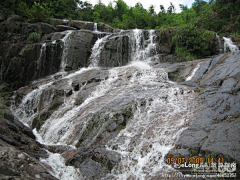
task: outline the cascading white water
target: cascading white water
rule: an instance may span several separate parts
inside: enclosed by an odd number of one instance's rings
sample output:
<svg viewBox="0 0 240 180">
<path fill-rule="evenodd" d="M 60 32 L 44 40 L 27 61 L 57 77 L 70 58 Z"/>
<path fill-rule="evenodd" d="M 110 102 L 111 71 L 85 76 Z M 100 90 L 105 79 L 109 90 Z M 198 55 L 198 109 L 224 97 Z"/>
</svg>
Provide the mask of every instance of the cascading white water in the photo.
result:
<svg viewBox="0 0 240 180">
<path fill-rule="evenodd" d="M 157 53 L 156 50 L 156 45 L 154 41 L 156 35 L 155 34 L 155 30 L 149 30 L 148 32 L 149 36 L 148 39 L 145 39 L 144 36 L 144 31 L 139 29 L 135 29 L 131 31 L 130 36 L 130 44 L 132 48 L 132 52 L 131 57 L 133 61 L 147 61 L 151 54 L 155 55 Z"/>
<path fill-rule="evenodd" d="M 146 100 L 145 105 L 142 105 L 142 102 L 138 102 L 133 118 L 128 123 L 125 129 L 120 132 L 117 137 L 108 143 L 108 149 L 121 154 L 121 160 L 117 166 L 113 170 L 111 174 L 117 179 L 151 179 L 155 177 L 159 177 L 161 173 L 170 171 L 173 171 L 171 167 L 165 164 L 164 158 L 171 148 L 173 148 L 177 139 L 180 134 L 191 122 L 194 118 L 193 112 L 191 110 L 194 106 L 193 100 L 195 96 L 192 91 L 191 91 L 186 88 L 176 86 L 178 85 L 173 85 L 167 81 L 167 75 L 164 75 L 164 72 L 159 72 L 152 68 L 141 64 L 138 68 L 143 67 L 138 70 L 136 74 L 142 73 L 137 76 L 134 75 L 130 80 L 129 86 L 133 86 L 140 83 L 142 89 L 140 97 Z"/>
<path fill-rule="evenodd" d="M 37 110 L 39 106 L 40 97 L 45 88 L 49 87 L 52 83 L 53 82 L 49 82 L 40 86 L 29 93 L 23 98 L 21 104 L 16 107 L 13 105 L 11 108 L 14 115 L 15 116 L 19 118 L 26 126 L 31 127 L 32 121 L 38 114 L 40 112 Z"/>
<path fill-rule="evenodd" d="M 148 42 L 149 41 L 145 51 L 146 51 L 146 54 L 147 58 L 150 57 L 151 53 L 152 55 L 156 55 L 157 53 L 155 39 L 156 37 L 155 30 L 150 30 L 148 31 L 149 33 L 149 38 Z"/>
<path fill-rule="evenodd" d="M 45 163 L 51 166 L 52 170 L 50 173 L 57 178 L 61 180 L 77 180 L 84 179 L 78 169 L 73 168 L 75 167 L 69 166 L 65 166 L 65 161 L 61 154 L 48 152 L 49 153 L 49 157 L 46 159 L 42 159 L 41 162 Z"/>
<path fill-rule="evenodd" d="M 189 81 L 193 78 L 193 77 L 199 68 L 202 63 L 200 63 L 202 62 L 198 63 L 196 67 L 192 70 L 191 74 L 184 80 Z"/>
<path fill-rule="evenodd" d="M 239 52 L 239 48 L 235 45 L 233 43 L 231 39 L 232 38 L 229 38 L 223 37 L 224 41 L 224 52 L 228 52 L 229 51 L 233 53 L 235 52 Z"/>
<path fill-rule="evenodd" d="M 102 81 L 90 95 L 79 105 L 75 106 L 75 99 L 81 91 L 75 92 L 69 97 L 65 97 L 64 103 L 53 112 L 45 121 L 38 132 L 34 130 L 38 140 L 42 143 L 47 144 L 54 144 L 76 146 L 91 120 L 92 116 L 110 103 L 115 99 L 120 100 L 127 98 L 131 99 L 137 104 L 133 105 L 133 116 L 122 131 L 105 146 L 110 150 L 121 154 L 121 159 L 117 166 L 114 168 L 109 176 L 113 176 L 117 179 L 151 179 L 159 176 L 159 173 L 167 171 L 171 168 L 164 163 L 164 157 L 174 145 L 179 135 L 188 125 L 194 118 L 192 110 L 195 106 L 194 99 L 196 99 L 193 91 L 168 81 L 168 75 L 163 69 L 153 68 L 148 64 L 148 57 L 156 53 L 155 35 L 153 29 L 148 32 L 148 38 L 144 40 L 143 31 L 135 29 L 130 34 L 130 41 L 132 49 L 132 62 L 128 65 L 120 67 L 116 67 L 109 70 L 109 74 L 107 79 Z M 26 95 L 23 99 L 20 105 L 11 107 L 15 116 L 31 127 L 32 122 L 40 112 L 39 107 L 41 97 L 44 91 L 48 89 L 56 83 L 56 79 L 40 86 Z M 42 161 L 47 163 L 53 167 L 52 173 L 58 178 L 65 180 L 70 176 L 74 179 L 81 179 L 81 173 L 71 167 L 64 166 L 64 159 L 58 154 L 50 154 L 49 158 Z M 106 36 L 97 40 L 92 50 L 91 61 L 90 67 L 81 69 L 67 76 L 61 78 L 62 81 L 66 82 L 66 86 L 71 87 L 74 77 L 97 69 L 98 63 L 100 59 L 100 54 L 110 34 Z M 68 31 L 63 40 L 64 44 L 64 49 L 61 70 L 63 71 L 65 67 L 65 59 L 67 55 L 68 45 L 70 41 L 69 37 L 72 31 Z M 90 138 L 87 145 L 91 145 L 95 140 L 99 134 L 98 133 Z M 49 104 L 53 94 L 49 94 Z M 105 113 L 111 117 L 111 112 L 105 112 Z M 44 105 L 48 108 L 48 100 Z"/>
<path fill-rule="evenodd" d="M 97 27 L 97 23 L 94 23 L 93 30 L 93 31 L 97 32 L 98 31 Z"/>
<path fill-rule="evenodd" d="M 103 49 L 105 44 L 107 40 L 110 35 L 106 35 L 105 37 L 101 38 L 98 39 L 94 45 L 92 49 L 92 53 L 90 58 L 91 64 L 90 63 L 89 67 L 97 67 L 100 60 L 100 54 Z"/>
<path fill-rule="evenodd" d="M 71 34 L 71 33 L 75 32 L 70 30 L 65 32 L 67 33 L 66 34 L 62 40 L 63 44 L 63 50 L 61 62 L 60 69 L 60 71 L 65 71 L 66 64 L 66 60 L 68 52 L 69 44 L 70 46 L 70 41 L 71 39 L 69 38 Z"/>
<path fill-rule="evenodd" d="M 40 53 L 39 57 L 37 61 L 37 68 L 39 71 L 43 58 L 45 58 L 46 54 L 46 43 L 43 43 L 41 46 Z"/>
</svg>

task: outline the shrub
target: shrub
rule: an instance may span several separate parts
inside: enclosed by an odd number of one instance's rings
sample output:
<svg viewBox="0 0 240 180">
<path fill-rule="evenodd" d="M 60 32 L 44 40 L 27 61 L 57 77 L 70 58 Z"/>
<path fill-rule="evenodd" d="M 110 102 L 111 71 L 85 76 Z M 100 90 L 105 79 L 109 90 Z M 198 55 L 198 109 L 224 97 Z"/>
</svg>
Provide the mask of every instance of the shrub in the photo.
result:
<svg viewBox="0 0 240 180">
<path fill-rule="evenodd" d="M 214 32 L 204 30 L 200 29 L 197 28 L 192 25 L 190 25 L 183 28 L 178 28 L 174 36 L 172 37 L 172 41 L 175 46 L 175 52 L 177 56 L 181 56 L 186 58 L 188 60 L 192 60 L 197 58 L 201 58 L 207 56 L 211 54 L 211 49 L 213 41 L 215 37 L 215 36 Z"/>
<path fill-rule="evenodd" d="M 27 39 L 27 42 L 34 43 L 39 42 L 41 38 L 40 34 L 36 32 L 31 32 L 33 33 L 30 33 Z"/>
</svg>

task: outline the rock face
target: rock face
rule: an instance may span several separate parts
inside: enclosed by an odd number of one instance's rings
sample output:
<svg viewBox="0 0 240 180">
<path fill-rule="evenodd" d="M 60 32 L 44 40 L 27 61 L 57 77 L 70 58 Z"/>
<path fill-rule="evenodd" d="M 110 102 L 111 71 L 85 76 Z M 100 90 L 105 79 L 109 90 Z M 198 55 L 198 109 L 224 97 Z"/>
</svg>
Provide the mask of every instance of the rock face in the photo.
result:
<svg viewBox="0 0 240 180">
<path fill-rule="evenodd" d="M 216 160 L 223 157 L 225 162 L 235 162 L 239 163 L 240 156 L 239 133 L 239 126 L 240 103 L 239 99 L 240 93 L 239 68 L 240 64 L 239 59 L 239 53 L 232 54 L 227 54 L 201 62 L 201 65 L 191 81 L 196 82 L 188 84 L 190 85 L 194 84 L 201 98 L 202 104 L 198 111 L 196 120 L 192 123 L 188 129 L 181 134 L 175 148 L 170 152 L 169 157 L 204 157 L 202 158 L 212 157 Z"/>
<path fill-rule="evenodd" d="M 100 55 L 100 60 L 99 65 L 103 67 L 114 67 L 118 66 L 125 65 L 129 62 L 130 58 L 130 52 L 129 37 L 126 35 L 122 35 L 124 36 L 111 36 L 107 42 L 106 43 Z"/>
<path fill-rule="evenodd" d="M 102 37 L 106 35 L 107 34 L 94 34 L 94 33 L 90 31 L 86 31 L 82 30 L 83 31 L 74 31 L 70 36 L 70 42 L 67 48 L 68 48 L 67 54 L 66 57 L 66 68 L 69 70 L 74 70 L 78 69 L 82 67 L 87 67 L 90 63 L 89 59 L 91 55 L 92 51 L 92 48 L 97 39 Z"/>
<path fill-rule="evenodd" d="M 42 22 L 32 24 L 21 21 L 21 19 L 12 19 L 10 18 L 0 23 L 1 35 L 1 47 L 0 51 L 1 55 L 0 59 L 1 69 L 1 81 L 9 83 L 11 87 L 15 89 L 28 84 L 32 81 L 55 73 L 61 70 L 75 70 L 83 67 L 87 67 L 91 62 L 92 49 L 96 41 L 104 36 L 110 35 L 102 46 L 100 54 L 98 55 L 100 59 L 98 64 L 102 67 L 112 67 L 126 65 L 131 59 L 134 53 L 139 55 L 139 60 L 143 60 L 147 57 L 142 57 L 143 51 L 133 52 L 132 51 L 137 43 L 139 47 L 144 47 L 145 51 L 149 50 L 148 54 L 152 56 L 156 55 L 155 59 L 159 59 L 163 62 L 170 61 L 174 62 L 179 61 L 184 61 L 184 59 L 171 55 L 174 49 L 173 45 L 170 41 L 172 35 L 171 31 L 165 34 L 157 30 L 152 34 L 153 31 L 140 31 L 134 30 L 121 32 L 105 24 L 80 21 L 72 21 L 53 19 L 51 20 L 55 22 L 55 26 Z M 31 33 L 37 33 L 40 37 L 39 42 L 34 43 L 28 40 Z M 132 41 L 132 36 L 139 36 L 138 42 Z M 152 43 L 155 43 L 155 47 L 151 47 Z"/>
<path fill-rule="evenodd" d="M 32 81 L 37 79 L 42 78 L 57 72 L 61 69 L 62 61 L 65 61 L 66 67 L 65 65 L 66 70 L 75 70 L 81 67 L 85 67 L 90 64 L 89 59 L 91 54 L 91 50 L 96 40 L 106 35 L 107 34 L 88 31 L 84 31 L 84 29 L 93 30 L 93 23 L 78 21 L 73 21 L 65 26 L 66 22 L 60 20 L 56 20 L 58 25 L 55 27 L 49 24 L 41 22 L 32 24 L 23 22 L 20 20 L 15 20 L 10 18 L 5 21 L 1 22 L 0 26 L 1 32 L 0 31 L 1 37 L 0 61 L 1 67 L 1 81 L 9 83 L 11 87 L 15 89 L 28 84 Z M 42 40 L 37 43 L 31 43 L 27 41 L 29 35 L 34 32 L 39 34 Z M 113 28 L 104 24 L 100 24 L 101 31 L 112 32 Z M 76 31 L 70 34 L 68 31 L 60 32 L 66 30 Z M 71 43 L 67 42 L 71 39 Z M 66 51 L 68 51 L 68 55 L 66 55 Z"/>
<path fill-rule="evenodd" d="M 15 119 L 8 120 L 0 116 L 0 175 L 0 179 L 37 179 L 41 178 L 51 180 L 57 179 L 51 175 L 48 171 L 47 167 L 38 160 L 41 158 L 46 158 L 48 155 L 44 149 L 42 149 L 40 144 L 35 141 L 35 137 L 33 134 L 31 129 L 26 127 L 22 123 Z"/>
</svg>

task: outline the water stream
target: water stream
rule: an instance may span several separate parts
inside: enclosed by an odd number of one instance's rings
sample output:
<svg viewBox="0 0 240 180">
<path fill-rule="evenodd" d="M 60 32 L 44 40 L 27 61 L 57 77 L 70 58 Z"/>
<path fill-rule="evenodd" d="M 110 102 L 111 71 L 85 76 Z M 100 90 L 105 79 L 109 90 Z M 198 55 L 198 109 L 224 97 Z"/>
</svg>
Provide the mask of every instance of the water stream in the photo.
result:
<svg viewBox="0 0 240 180">
<path fill-rule="evenodd" d="M 228 52 L 229 51 L 233 53 L 235 52 L 239 52 L 239 48 L 232 42 L 231 38 L 223 37 L 224 43 L 224 52 Z"/>
<path fill-rule="evenodd" d="M 53 102 L 55 94 L 58 89 L 54 89 L 60 82 L 64 84 L 64 99 L 63 104 L 56 109 L 50 116 L 45 119 L 39 130 L 34 129 L 34 132 L 39 142 L 50 145 L 68 145 L 72 148 L 75 148 L 84 134 L 94 115 L 105 109 L 112 109 L 112 111 L 103 112 L 111 118 L 114 116 L 114 109 L 119 105 L 113 102 L 124 102 L 130 106 L 133 112 L 133 116 L 128 121 L 125 127 L 105 145 L 106 149 L 121 154 L 121 160 L 107 176 L 116 179 L 151 179 L 159 177 L 162 172 L 174 171 L 171 167 L 165 164 L 164 157 L 175 144 L 180 134 L 194 119 L 194 109 L 196 106 L 196 96 L 194 92 L 186 87 L 178 85 L 168 80 L 168 75 L 163 69 L 151 67 L 148 62 L 156 53 L 155 34 L 154 30 L 148 31 L 148 37 L 144 37 L 143 30 L 134 29 L 129 33 L 132 50 L 131 59 L 129 65 L 107 69 L 108 77 L 102 80 L 80 105 L 76 105 L 76 100 L 81 90 L 85 88 L 86 83 L 81 86 L 79 92 L 72 89 L 72 82 L 79 77 L 97 70 L 101 51 L 110 35 L 98 39 L 92 49 L 91 64 L 88 68 L 83 68 L 69 75 L 65 75 L 60 79 L 54 79 L 38 85 L 37 88 L 25 95 L 20 103 L 12 105 L 12 110 L 15 116 L 19 118 L 23 123 L 31 127 L 34 119 L 40 116 L 40 114 L 48 110 L 51 103 Z M 84 179 L 79 170 L 69 166 L 65 166 L 64 160 L 59 153 L 49 153 L 49 158 L 41 160 L 52 167 L 51 173 L 56 177 L 63 180 L 68 179 Z M 65 67 L 68 48 L 72 31 L 68 31 L 63 39 L 64 45 L 61 68 L 62 72 Z M 102 130 L 108 124 L 104 123 L 101 128 L 84 142 L 87 147 L 94 143 Z M 65 95 L 71 91 L 72 95 Z"/>
<path fill-rule="evenodd" d="M 63 52 L 61 61 L 60 70 L 61 71 L 65 71 L 66 63 L 66 59 L 68 54 L 68 50 L 70 43 L 71 38 L 70 40 L 71 35 L 70 37 L 70 35 L 75 31 L 68 30 L 70 31 L 66 31 L 66 34 L 62 40 L 63 44 Z"/>
</svg>

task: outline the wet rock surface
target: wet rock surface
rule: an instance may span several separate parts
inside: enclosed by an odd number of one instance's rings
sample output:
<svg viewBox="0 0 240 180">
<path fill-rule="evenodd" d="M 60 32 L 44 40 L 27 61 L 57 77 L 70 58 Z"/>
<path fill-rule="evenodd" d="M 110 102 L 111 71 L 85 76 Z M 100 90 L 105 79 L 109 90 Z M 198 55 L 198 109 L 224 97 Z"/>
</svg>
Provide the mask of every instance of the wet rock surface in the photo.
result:
<svg viewBox="0 0 240 180">
<path fill-rule="evenodd" d="M 35 137 L 33 134 L 31 129 L 26 127 L 22 123 L 17 120 L 8 120 L 0 116 L 0 176 L 1 179 L 41 179 L 39 178 L 50 180 L 55 180 L 55 178 L 49 173 L 47 168 L 38 160 L 41 158 L 45 158 L 48 156 L 45 150 L 41 146 L 40 144 L 35 141 Z"/>
<path fill-rule="evenodd" d="M 32 81 L 37 79 L 42 78 L 57 72 L 61 69 L 61 62 L 65 55 L 66 56 L 65 52 L 69 50 L 68 58 L 66 60 L 66 70 L 75 70 L 81 67 L 85 67 L 90 64 L 89 59 L 92 47 L 97 39 L 102 37 L 107 34 L 92 31 L 95 23 L 91 23 L 82 21 L 64 21 L 55 19 L 56 23 L 55 27 L 47 23 L 42 22 L 36 23 L 30 23 L 24 22 L 21 18 L 17 19 L 9 18 L 8 19 L 0 23 L 0 37 L 1 41 L 0 58 L 0 63 L 1 69 L 0 73 L 1 81 L 8 83 L 11 88 L 15 89 L 27 85 Z M 70 38 L 72 39 L 71 45 L 68 46 L 63 40 L 66 35 L 67 30 L 75 31 Z M 30 33 L 37 33 L 40 37 L 39 42 L 29 42 L 28 40 Z M 100 22 L 99 27 L 102 31 L 113 32 L 113 28 Z"/>
<path fill-rule="evenodd" d="M 106 34 L 104 33 L 100 34 L 89 31 L 82 30 L 80 31 L 74 31 L 69 37 L 71 42 L 68 46 L 68 51 L 66 57 L 67 55 L 66 62 L 66 69 L 69 70 L 76 70 L 82 67 L 86 67 L 90 64 L 90 60 L 89 59 L 91 55 L 92 51 L 92 47 L 99 37 L 100 38 L 104 37 Z"/>
<path fill-rule="evenodd" d="M 203 61 L 199 69 L 193 77 L 192 80 L 201 99 L 201 106 L 196 113 L 196 119 L 180 136 L 175 148 L 170 152 L 169 156 L 180 157 L 202 157 L 206 159 L 212 156 L 216 161 L 219 158 L 224 158 L 225 162 L 235 162 L 239 163 L 240 155 L 239 131 L 240 125 L 239 121 L 240 107 L 240 85 L 239 76 L 240 74 L 239 53 L 233 54 L 225 54 L 215 58 Z M 238 176 L 239 174 L 239 168 L 238 170 Z"/>
<path fill-rule="evenodd" d="M 111 36 L 105 45 L 100 55 L 100 58 L 99 65 L 103 67 L 113 67 L 125 65 L 129 62 L 130 58 L 130 53 L 129 38 L 126 34 L 124 37 L 124 35 L 122 36 Z"/>
<path fill-rule="evenodd" d="M 169 40 L 170 35 L 160 36 L 160 32 L 156 31 L 153 41 L 159 43 L 147 53 L 154 68 L 144 65 L 120 67 L 127 64 L 134 53 L 141 55 L 141 50 L 133 52 L 134 46 L 131 42 L 130 31 L 118 34 L 114 33 L 120 31 L 99 22 L 97 30 L 108 33 L 98 33 L 91 22 L 54 20 L 58 23 L 55 27 L 43 22 L 33 24 L 22 22 L 21 19 L 16 20 L 0 17 L 1 37 L 0 61 L 1 65 L 1 81 L 9 83 L 12 88 L 22 87 L 15 92 L 15 107 L 11 109 L 18 118 L 32 128 L 27 128 L 13 116 L 6 106 L 1 106 L 0 127 L 0 179 L 56 179 L 48 171 L 50 167 L 40 162 L 40 158 L 47 158 L 48 154 L 43 148 L 55 153 L 60 153 L 64 158 L 65 164 L 80 170 L 82 176 L 88 179 L 117 179 L 117 173 L 130 172 L 129 178 L 135 178 L 139 174 L 131 174 L 139 171 L 139 169 L 129 169 L 129 165 L 140 168 L 142 173 L 149 179 L 160 178 L 160 172 L 150 174 L 152 166 L 159 168 L 161 159 L 165 154 L 156 150 L 162 149 L 161 143 L 171 145 L 176 138 L 172 133 L 181 134 L 173 148 L 165 157 L 205 157 L 224 158 L 226 162 L 235 162 L 240 163 L 239 123 L 240 117 L 240 68 L 239 53 L 221 55 L 205 59 L 187 62 L 182 58 L 172 55 L 173 48 Z M 94 67 L 75 71 L 81 67 L 87 67 L 91 62 L 90 58 L 94 44 L 99 38 L 108 37 L 99 54 L 99 68 Z M 140 45 L 147 49 L 150 41 L 150 31 L 142 31 Z M 27 40 L 28 36 L 32 32 L 38 32 L 42 38 L 40 42 L 30 44 Z M 49 145 L 42 145 L 38 143 L 31 129 L 35 128 Z M 57 73 L 63 66 L 67 72 Z M 144 164 L 144 158 L 149 158 L 149 163 Z M 152 124 L 147 124 L 145 120 L 151 120 Z M 164 125 L 172 128 L 164 130 Z M 46 79 L 38 80 L 48 75 Z M 108 67 L 119 67 L 119 68 L 112 69 Z M 30 95 L 35 98 L 29 100 Z M 6 108 L 2 114 L 2 107 Z M 67 34 L 69 39 L 64 39 Z M 151 150 L 152 156 L 148 155 Z M 138 158 L 142 160 L 139 164 Z M 51 144 L 62 142 L 56 145 Z M 147 139 L 151 140 L 143 143 Z M 130 158 L 126 158 L 127 153 Z"/>
<path fill-rule="evenodd" d="M 224 158 L 227 162 L 238 161 L 239 157 L 238 128 L 239 130 L 239 86 L 239 63 L 238 54 L 225 54 L 218 57 L 199 60 L 191 62 L 175 63 L 167 63 L 156 64 L 154 69 L 161 74 L 161 68 L 165 69 L 170 78 L 172 73 L 175 75 L 174 80 L 186 87 L 194 90 L 200 99 L 198 106 L 194 112 L 195 118 L 188 123 L 184 124 L 188 128 L 182 132 L 175 146 L 166 157 L 209 157 L 210 155 L 216 158 Z M 121 90 L 117 91 L 109 90 L 109 94 L 98 99 L 93 107 L 85 106 L 88 110 L 92 109 L 93 114 L 89 114 L 85 117 L 81 115 L 84 111 L 79 111 L 77 121 L 73 121 L 75 129 L 72 133 L 75 134 L 80 131 L 80 136 L 73 137 L 66 142 L 76 141 L 76 150 L 66 146 L 45 146 L 49 151 L 62 154 L 67 165 L 72 166 L 79 169 L 83 177 L 90 179 L 106 178 L 115 179 L 109 174 L 117 165 L 122 156 L 115 151 L 106 149 L 106 145 L 124 129 L 131 120 L 136 109 L 137 103 L 141 102 L 143 110 L 147 103 L 143 98 L 141 101 L 142 91 L 142 87 L 135 85 L 124 95 Z M 68 109 L 61 108 L 67 100 L 73 97 L 76 99 L 72 106 L 76 105 L 80 106 L 96 89 L 100 84 L 112 77 L 109 73 L 109 68 L 92 68 L 92 70 L 87 70 L 80 73 L 70 74 L 63 78 L 54 77 L 55 81 L 45 88 L 39 98 L 39 106 L 36 108 L 40 115 L 32 122 L 31 127 L 40 130 L 46 120 L 51 117 L 53 112 L 60 108 L 63 115 Z M 141 73 L 136 73 L 136 69 L 129 67 L 127 71 L 123 71 L 117 76 L 122 77 L 117 80 L 110 83 L 114 83 L 113 87 L 119 88 L 128 84 L 126 84 L 134 75 L 141 76 Z M 38 159 L 46 156 L 46 152 L 39 149 L 39 145 L 36 145 L 37 150 L 33 152 L 24 146 L 17 150 L 17 152 L 22 150 L 30 157 Z M 38 89 L 43 82 L 40 81 L 35 84 L 19 89 L 16 95 L 16 99 L 21 98 L 33 89 Z M 19 143 L 29 144 L 28 140 L 15 141 L 14 138 L 6 138 L 2 136 L 3 143 L 13 148 L 19 147 Z M 21 132 L 14 125 L 10 130 L 26 134 L 36 143 L 30 129 L 21 127 Z M 42 166 L 36 166 L 41 177 L 53 178 L 43 170 Z M 185 81 L 192 73 L 198 64 L 200 64 L 199 68 L 193 76 L 191 80 Z M 149 86 L 148 95 L 153 94 L 156 90 L 154 86 Z M 84 130 L 82 128 L 84 123 L 81 125 L 84 121 L 88 123 Z M 57 133 L 64 133 L 65 129 L 61 129 Z M 23 173 L 18 171 L 17 175 L 21 176 Z M 8 171 L 13 174 L 13 169 Z M 130 146 L 133 150 L 135 146 Z M 168 84 L 169 88 L 173 85 Z M 149 148 L 145 147 L 146 152 Z"/>
</svg>

